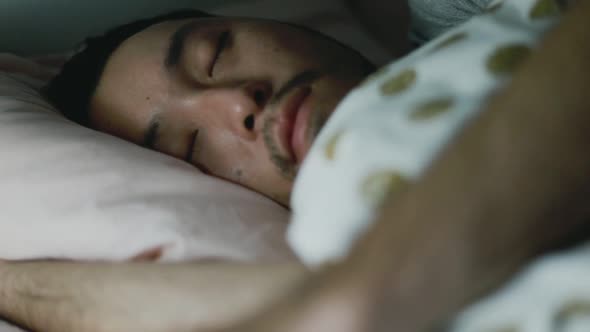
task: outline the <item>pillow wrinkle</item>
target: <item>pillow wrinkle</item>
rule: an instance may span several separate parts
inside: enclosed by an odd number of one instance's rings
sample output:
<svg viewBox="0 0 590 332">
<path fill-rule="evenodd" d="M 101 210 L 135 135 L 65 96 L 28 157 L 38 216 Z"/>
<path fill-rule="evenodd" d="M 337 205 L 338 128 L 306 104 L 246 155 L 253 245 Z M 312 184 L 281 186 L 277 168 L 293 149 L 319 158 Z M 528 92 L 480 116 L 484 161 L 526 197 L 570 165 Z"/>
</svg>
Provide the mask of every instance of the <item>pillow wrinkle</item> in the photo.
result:
<svg viewBox="0 0 590 332">
<path fill-rule="evenodd" d="M 36 88 L 36 80 L 21 74 L 0 72 L 0 184 L 0 259 L 23 260 L 47 258 L 118 261 L 135 257 L 155 248 L 162 248 L 162 253 L 153 258 L 159 261 L 179 261 L 215 258 L 248 262 L 282 262 L 296 260 L 284 239 L 288 211 L 265 197 L 235 185 L 204 175 L 186 163 L 105 134 L 85 128 L 68 120 L 44 100 Z M 31 60 L 0 56 L 0 60 L 13 59 L 25 63 Z"/>
</svg>

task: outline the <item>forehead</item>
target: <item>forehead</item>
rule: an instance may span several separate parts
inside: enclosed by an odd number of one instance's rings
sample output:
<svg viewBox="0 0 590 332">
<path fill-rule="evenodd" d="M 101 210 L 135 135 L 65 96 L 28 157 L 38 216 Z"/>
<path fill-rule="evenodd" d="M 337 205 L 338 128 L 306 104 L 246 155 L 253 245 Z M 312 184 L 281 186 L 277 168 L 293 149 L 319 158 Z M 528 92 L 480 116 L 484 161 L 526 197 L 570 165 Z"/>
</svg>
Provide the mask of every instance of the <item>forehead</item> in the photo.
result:
<svg viewBox="0 0 590 332">
<path fill-rule="evenodd" d="M 128 74 L 130 63 L 134 66 L 161 66 L 165 61 L 165 57 L 173 35 L 179 30 L 185 30 L 185 34 L 189 40 L 192 35 L 191 30 L 202 31 L 220 25 L 237 30 L 243 35 L 249 36 L 248 42 L 256 41 L 256 43 L 250 43 L 249 48 L 269 46 L 288 52 L 287 56 L 297 56 L 297 46 L 318 46 L 319 34 L 291 25 L 269 20 L 213 17 L 215 18 L 201 18 L 161 22 L 149 27 L 126 40 L 112 54 L 105 69 L 105 75 L 110 74 L 115 71 Z M 191 29 L 181 29 L 187 26 Z M 329 39 L 322 40 L 323 44 Z"/>
</svg>

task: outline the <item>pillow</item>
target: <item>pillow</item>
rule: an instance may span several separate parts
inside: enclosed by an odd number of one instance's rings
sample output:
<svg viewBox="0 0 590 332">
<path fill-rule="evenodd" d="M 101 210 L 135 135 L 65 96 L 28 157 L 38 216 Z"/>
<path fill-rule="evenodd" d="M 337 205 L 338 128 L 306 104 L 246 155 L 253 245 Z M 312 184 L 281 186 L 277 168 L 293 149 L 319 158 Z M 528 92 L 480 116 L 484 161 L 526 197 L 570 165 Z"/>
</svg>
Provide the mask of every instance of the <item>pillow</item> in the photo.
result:
<svg viewBox="0 0 590 332">
<path fill-rule="evenodd" d="M 289 212 L 269 199 L 233 184 L 203 174 L 187 163 L 140 147 L 117 138 L 82 127 L 64 118 L 41 97 L 38 89 L 44 82 L 13 73 L 0 72 L 0 259 L 21 260 L 45 258 L 82 260 L 125 260 L 161 249 L 160 261 L 172 261 L 217 258 L 240 261 L 283 261 L 295 259 L 284 239 Z M 27 60 L 1 55 L 5 60 L 0 62 L 6 68 L 7 59 L 18 60 L 20 72 L 27 61 L 32 69 L 40 66 Z"/>
</svg>

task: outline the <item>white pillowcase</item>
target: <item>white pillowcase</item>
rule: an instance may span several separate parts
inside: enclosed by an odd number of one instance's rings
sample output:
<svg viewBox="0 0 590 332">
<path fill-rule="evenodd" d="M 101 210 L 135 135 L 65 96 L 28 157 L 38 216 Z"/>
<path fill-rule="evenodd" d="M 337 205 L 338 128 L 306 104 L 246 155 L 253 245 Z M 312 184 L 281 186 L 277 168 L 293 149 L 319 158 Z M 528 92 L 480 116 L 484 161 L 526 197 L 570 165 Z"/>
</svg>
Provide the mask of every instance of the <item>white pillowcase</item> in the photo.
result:
<svg viewBox="0 0 590 332">
<path fill-rule="evenodd" d="M 126 260 L 156 248 L 164 248 L 160 260 L 171 261 L 216 258 L 241 261 L 282 261 L 295 259 L 283 238 L 288 220 L 288 211 L 272 201 L 241 187 L 203 174 L 185 162 L 148 150 L 108 135 L 91 130 L 70 122 L 52 108 L 40 95 L 37 90 L 41 82 L 0 71 L 0 259 L 20 260 L 46 258 L 88 260 Z"/>
</svg>

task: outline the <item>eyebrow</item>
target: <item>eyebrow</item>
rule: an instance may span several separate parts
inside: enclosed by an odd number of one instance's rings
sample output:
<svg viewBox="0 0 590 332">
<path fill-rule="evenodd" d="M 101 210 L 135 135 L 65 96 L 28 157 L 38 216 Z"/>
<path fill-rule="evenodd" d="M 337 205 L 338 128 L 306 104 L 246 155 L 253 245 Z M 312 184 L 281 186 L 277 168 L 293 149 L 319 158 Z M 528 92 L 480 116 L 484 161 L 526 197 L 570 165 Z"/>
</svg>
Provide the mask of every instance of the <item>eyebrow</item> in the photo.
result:
<svg viewBox="0 0 590 332">
<path fill-rule="evenodd" d="M 164 62 L 164 67 L 168 69 L 172 69 L 176 67 L 180 61 L 182 57 L 184 50 L 186 41 L 189 35 L 194 31 L 197 26 L 197 22 L 188 22 L 175 31 L 175 33 L 171 36 L 170 41 L 167 52 Z"/>
<path fill-rule="evenodd" d="M 147 131 L 145 132 L 142 144 L 145 147 L 149 149 L 154 149 L 156 143 L 159 137 L 160 131 L 160 120 L 158 116 L 154 116 L 150 121 Z"/>
</svg>

